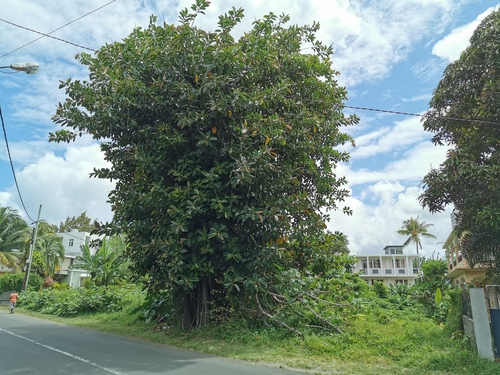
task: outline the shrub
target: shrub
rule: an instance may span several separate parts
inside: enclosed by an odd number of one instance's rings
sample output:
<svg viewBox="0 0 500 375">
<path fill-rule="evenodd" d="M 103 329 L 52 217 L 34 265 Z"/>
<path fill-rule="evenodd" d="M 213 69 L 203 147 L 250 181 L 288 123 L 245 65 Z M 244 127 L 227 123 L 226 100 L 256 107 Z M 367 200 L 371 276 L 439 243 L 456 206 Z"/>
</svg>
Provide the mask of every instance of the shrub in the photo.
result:
<svg viewBox="0 0 500 375">
<path fill-rule="evenodd" d="M 5 274 L 1 276 L 0 277 L 0 292 L 5 292 L 13 290 L 21 290 L 25 276 L 25 274 L 23 273 L 11 273 L 9 274 Z"/>
<path fill-rule="evenodd" d="M 11 273 L 0 276 L 0 292 L 4 292 L 14 290 L 20 291 L 22 289 L 25 278 L 25 273 L 20 272 L 16 273 Z M 29 283 L 29 288 L 35 290 L 39 290 L 43 282 L 42 278 L 36 274 L 30 274 Z"/>
<path fill-rule="evenodd" d="M 462 290 L 460 287 L 455 289 L 451 289 L 447 291 L 447 295 L 449 298 L 449 302 L 446 319 L 444 326 L 444 331 L 447 336 L 450 337 L 456 332 L 463 332 L 463 319 Z"/>
<path fill-rule="evenodd" d="M 389 289 L 381 282 L 377 281 L 374 281 L 373 284 L 373 289 L 376 294 L 379 298 L 387 298 Z"/>
<path fill-rule="evenodd" d="M 88 289 L 71 289 L 59 287 L 45 289 L 38 292 L 29 291 L 21 294 L 20 299 L 20 305 L 28 309 L 58 316 L 66 316 L 102 312 L 113 312 L 121 310 L 125 307 L 124 299 L 127 289 L 95 287 Z"/>
</svg>

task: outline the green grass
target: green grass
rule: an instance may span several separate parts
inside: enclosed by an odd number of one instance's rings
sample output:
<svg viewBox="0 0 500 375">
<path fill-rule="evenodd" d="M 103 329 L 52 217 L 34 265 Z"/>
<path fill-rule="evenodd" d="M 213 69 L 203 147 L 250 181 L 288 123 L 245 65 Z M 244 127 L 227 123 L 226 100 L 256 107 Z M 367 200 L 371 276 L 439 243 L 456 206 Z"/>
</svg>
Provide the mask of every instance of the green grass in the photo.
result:
<svg viewBox="0 0 500 375">
<path fill-rule="evenodd" d="M 106 314 L 96 314 L 65 318 L 46 315 L 18 308 L 16 312 L 52 320 L 71 325 L 166 344 L 217 355 L 301 370 L 313 374 L 409 374 L 413 375 L 428 374 L 471 374 L 491 375 L 500 373 L 500 364 L 481 359 L 471 350 L 467 341 L 452 341 L 444 333 L 441 327 L 419 313 L 410 311 L 377 310 L 354 317 L 344 329 L 344 334 L 321 334 L 307 333 L 303 339 L 277 327 L 251 328 L 241 322 L 235 321 L 189 332 L 166 326 L 158 326 L 144 322 L 133 310 L 133 304 L 126 311 Z"/>
</svg>

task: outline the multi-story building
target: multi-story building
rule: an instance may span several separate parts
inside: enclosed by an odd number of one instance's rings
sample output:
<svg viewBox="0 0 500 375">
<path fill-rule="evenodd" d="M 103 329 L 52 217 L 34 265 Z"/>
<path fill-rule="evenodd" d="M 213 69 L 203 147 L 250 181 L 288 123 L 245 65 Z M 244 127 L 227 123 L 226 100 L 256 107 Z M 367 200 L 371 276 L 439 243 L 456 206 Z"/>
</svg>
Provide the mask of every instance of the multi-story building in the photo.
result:
<svg viewBox="0 0 500 375">
<path fill-rule="evenodd" d="M 442 247 L 445 251 L 448 268 L 447 278 L 449 278 L 453 287 L 472 284 L 478 287 L 484 286 L 486 282 L 486 278 L 487 268 L 480 265 L 476 265 L 471 268 L 467 260 L 463 256 L 461 250 L 460 238 L 457 235 L 455 228 L 453 228 Z"/>
<path fill-rule="evenodd" d="M 366 255 L 355 255 L 358 260 L 354 266 L 353 271 L 359 273 L 361 278 L 365 280 L 368 284 L 373 285 L 373 281 L 379 281 L 383 283 L 387 286 L 390 284 L 403 284 L 414 285 L 416 280 L 421 276 L 419 271 L 418 264 L 419 255 L 399 245 L 392 245 L 386 246 L 380 254 Z"/>
<path fill-rule="evenodd" d="M 66 256 L 78 256 L 83 254 L 81 249 L 85 244 L 89 244 L 92 239 L 90 233 L 86 232 L 80 232 L 76 229 L 74 229 L 69 232 L 65 232 L 57 233 L 57 236 L 61 238 L 64 246 Z"/>
<path fill-rule="evenodd" d="M 65 251 L 65 258 L 58 273 L 54 277 L 55 280 L 61 283 L 68 283 L 72 287 L 80 287 L 84 279 L 88 277 L 87 271 L 78 267 L 78 256 L 82 256 L 82 247 L 99 237 L 94 236 L 87 232 L 80 232 L 74 228 L 72 231 L 63 233 L 56 233 L 62 240 Z"/>
</svg>

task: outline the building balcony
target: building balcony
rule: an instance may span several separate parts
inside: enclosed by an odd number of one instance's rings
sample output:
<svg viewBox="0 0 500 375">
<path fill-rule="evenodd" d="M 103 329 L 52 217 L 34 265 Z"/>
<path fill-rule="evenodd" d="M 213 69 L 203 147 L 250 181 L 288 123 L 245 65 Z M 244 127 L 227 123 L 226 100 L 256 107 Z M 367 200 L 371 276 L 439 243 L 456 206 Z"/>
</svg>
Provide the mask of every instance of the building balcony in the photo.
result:
<svg viewBox="0 0 500 375">
<path fill-rule="evenodd" d="M 365 268 L 358 269 L 356 268 L 353 270 L 361 275 L 370 276 L 389 276 L 387 277 L 396 276 L 419 276 L 419 269 L 415 268 L 410 269 L 400 268 L 369 268 L 363 269 Z"/>
</svg>

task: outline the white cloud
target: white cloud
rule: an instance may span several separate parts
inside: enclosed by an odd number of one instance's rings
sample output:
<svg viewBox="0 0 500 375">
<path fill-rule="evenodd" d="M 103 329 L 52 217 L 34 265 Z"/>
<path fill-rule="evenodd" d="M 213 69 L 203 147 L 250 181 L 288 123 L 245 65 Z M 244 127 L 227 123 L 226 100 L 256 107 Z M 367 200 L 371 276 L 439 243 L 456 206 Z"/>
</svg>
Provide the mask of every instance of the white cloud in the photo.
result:
<svg viewBox="0 0 500 375">
<path fill-rule="evenodd" d="M 431 168 L 435 168 L 445 159 L 447 148 L 434 146 L 431 142 L 421 142 L 401 153 L 398 158 L 393 158 L 385 164 L 381 169 L 362 167 L 355 169 L 351 165 L 341 165 L 338 169 L 338 173 L 346 176 L 351 187 L 374 183 L 378 181 L 389 181 L 416 182 L 421 180 L 425 174 L 427 174 Z"/>
<path fill-rule="evenodd" d="M 353 168 L 353 164 L 338 166 L 338 175 L 346 175 L 350 189 L 356 188 L 357 194 L 347 199 L 346 205 L 352 208 L 353 216 L 347 216 L 339 212 L 333 212 L 328 226 L 331 231 L 341 231 L 348 235 L 350 242 L 349 248 L 353 254 L 363 253 L 378 254 L 386 245 L 400 245 L 406 239 L 396 233 L 404 220 L 418 216 L 420 221 L 435 224 L 428 231 L 436 235 L 437 239 L 422 239 L 424 256 L 430 257 L 435 253 L 445 254 L 436 243 L 445 240 L 451 229 L 450 215 L 451 207 L 442 213 L 432 215 L 417 202 L 421 191 L 419 185 L 422 178 L 433 167 L 437 167 L 446 157 L 446 147 L 438 147 L 433 145 L 421 129 L 417 127 L 418 119 L 409 119 L 397 123 L 392 129 L 387 128 L 380 132 L 374 132 L 365 138 L 366 142 L 360 142 L 357 156 L 396 153 L 402 142 L 409 137 L 405 151 L 399 153 L 399 157 L 394 157 L 380 169 L 372 168 Z"/>
<path fill-rule="evenodd" d="M 420 191 L 417 186 L 406 187 L 396 182 L 387 182 L 383 181 L 370 185 L 369 190 L 377 204 L 370 205 L 354 197 L 349 198 L 345 203 L 353 209 L 353 216 L 347 216 L 340 212 L 333 212 L 328 227 L 331 231 L 340 231 L 348 235 L 349 241 L 349 248 L 352 254 L 379 254 L 386 245 L 401 245 L 407 238 L 396 233 L 401 227 L 403 221 L 411 217 L 415 218 L 419 215 L 419 221 L 424 221 L 434 225 L 429 228 L 428 232 L 436 235 L 436 239 L 422 239 L 423 250 L 420 254 L 430 257 L 435 253 L 444 254 L 438 242 L 444 241 L 451 230 L 450 210 L 434 215 L 421 208 L 417 200 Z"/>
<path fill-rule="evenodd" d="M 67 150 L 63 158 L 49 152 L 35 162 L 17 172 L 17 179 L 26 208 L 31 219 L 35 220 L 39 205 L 43 205 L 41 218 L 53 224 L 57 224 L 69 216 L 77 216 L 87 210 L 87 216 L 104 221 L 112 219 L 109 205 L 106 202 L 108 193 L 115 185 L 108 181 L 88 178 L 94 167 L 100 168 L 107 165 L 103 158 L 97 145 L 83 146 L 72 145 Z M 15 208 L 27 219 L 14 186 L 7 191 L 0 193 L 0 199 L 3 205 Z"/>
<path fill-rule="evenodd" d="M 432 49 L 432 53 L 437 56 L 450 62 L 457 60 L 462 52 L 469 46 L 469 40 L 474 31 L 485 17 L 498 8 L 498 6 L 488 8 L 485 12 L 481 13 L 475 20 L 467 24 L 454 29 L 446 36 L 437 42 Z"/>
<path fill-rule="evenodd" d="M 407 148 L 407 147 L 430 139 L 429 133 L 423 130 L 419 117 L 411 117 L 404 120 L 395 122 L 393 126 L 389 126 L 373 130 L 372 132 L 367 133 L 355 138 L 356 148 L 351 151 L 351 157 L 353 160 L 366 158 L 381 154 L 389 154 L 387 153 L 399 154 Z"/>
<path fill-rule="evenodd" d="M 233 8 L 243 7 L 246 16 L 241 25 L 235 29 L 238 34 L 250 28 L 251 22 L 272 11 L 276 14 L 290 14 L 292 24 L 310 24 L 314 21 L 320 22 L 321 29 L 317 36 L 321 41 L 334 47 L 333 67 L 341 73 L 339 79 L 343 85 L 351 86 L 364 81 L 378 80 L 387 76 L 394 65 L 405 58 L 411 49 L 413 44 L 424 37 L 444 28 L 451 18 L 457 5 L 455 0 L 440 0 L 378 1 L 368 2 L 360 0 L 351 1 L 343 0 L 325 2 L 320 0 L 303 1 L 287 0 L 277 0 L 272 2 L 260 1 L 227 0 L 213 2 L 207 12 L 207 16 L 196 21 L 199 26 L 215 29 L 217 16 Z M 181 0 L 179 8 L 190 7 L 191 0 Z"/>
<path fill-rule="evenodd" d="M 429 93 L 426 94 L 416 95 L 412 97 L 408 98 L 402 98 L 402 101 L 405 102 L 411 102 L 424 101 L 429 102 L 433 96 Z"/>
</svg>

